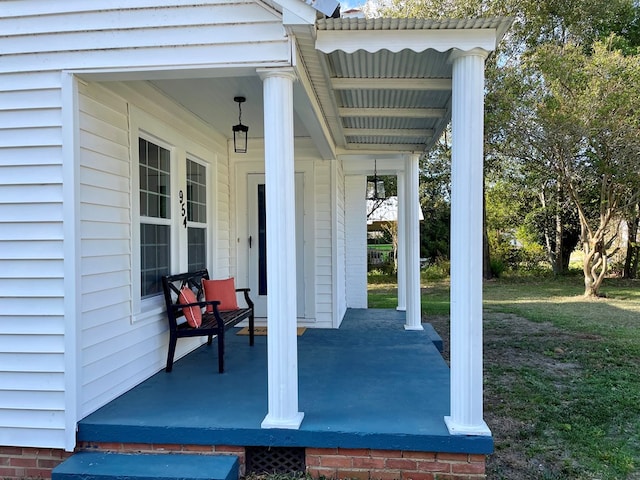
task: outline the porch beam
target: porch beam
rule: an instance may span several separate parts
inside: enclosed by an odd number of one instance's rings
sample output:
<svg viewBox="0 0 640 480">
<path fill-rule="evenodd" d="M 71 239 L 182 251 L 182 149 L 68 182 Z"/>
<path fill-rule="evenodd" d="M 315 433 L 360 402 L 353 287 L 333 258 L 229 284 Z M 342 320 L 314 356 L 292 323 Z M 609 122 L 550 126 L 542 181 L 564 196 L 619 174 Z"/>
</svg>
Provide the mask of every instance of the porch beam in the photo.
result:
<svg viewBox="0 0 640 480">
<path fill-rule="evenodd" d="M 450 415 L 444 418 L 451 435 L 490 435 L 490 431 L 483 419 L 482 306 L 482 256 L 483 180 L 484 64 L 487 54 L 486 50 L 477 49 L 467 52 L 453 52 L 452 133 L 451 249 L 451 323 L 450 348 L 451 352 Z"/>
<path fill-rule="evenodd" d="M 406 317 L 405 330 L 423 330 L 421 319 L 419 245 L 420 241 L 419 228 L 419 181 L 418 166 L 420 154 L 413 153 L 405 157 L 405 193 L 404 197 L 405 203 L 404 209 L 405 219 L 406 271 Z"/>
<path fill-rule="evenodd" d="M 450 29 L 381 30 L 321 30 L 317 31 L 316 48 L 320 51 L 327 54 L 336 51 L 342 51 L 346 53 L 352 53 L 358 50 L 364 50 L 372 53 L 381 50 L 387 50 L 394 52 L 409 49 L 416 52 L 420 52 L 431 49 L 443 52 L 453 49 L 468 51 L 474 48 L 479 47 L 487 51 L 494 51 L 496 44 L 497 32 L 495 28 L 474 28 L 466 29 L 454 28 Z"/>
<path fill-rule="evenodd" d="M 390 118 L 441 118 L 445 116 L 447 112 L 445 108 L 379 108 L 375 107 L 369 108 L 338 108 L 338 113 L 340 117 L 374 117 L 379 118 L 383 117 Z"/>
<path fill-rule="evenodd" d="M 450 90 L 452 85 L 451 78 L 410 78 L 406 79 L 402 78 L 342 78 L 334 77 L 330 79 L 334 90 L 360 90 L 364 89 L 369 90 L 377 89 L 390 90 L 407 90 L 430 91 L 443 91 Z"/>
<path fill-rule="evenodd" d="M 395 137 L 418 138 L 424 138 L 433 136 L 434 131 L 431 129 L 374 129 L 344 128 L 343 131 L 345 136 L 386 136 Z"/>
<path fill-rule="evenodd" d="M 298 411 L 298 365 L 297 354 L 296 255 L 291 253 L 296 251 L 295 222 L 294 129 L 293 124 L 293 83 L 296 77 L 292 68 L 275 69 L 259 69 L 258 73 L 263 81 L 264 105 L 265 180 L 266 188 L 267 258 L 268 268 L 267 274 L 268 294 L 267 300 L 268 394 L 268 412 L 262 423 L 262 428 L 299 429 L 304 414 Z"/>
<path fill-rule="evenodd" d="M 378 152 L 384 151 L 387 152 L 408 152 L 423 151 L 425 148 L 425 144 L 408 143 L 404 144 L 398 143 L 394 144 L 386 143 L 350 143 L 343 147 L 347 150 L 352 150 Z"/>
</svg>

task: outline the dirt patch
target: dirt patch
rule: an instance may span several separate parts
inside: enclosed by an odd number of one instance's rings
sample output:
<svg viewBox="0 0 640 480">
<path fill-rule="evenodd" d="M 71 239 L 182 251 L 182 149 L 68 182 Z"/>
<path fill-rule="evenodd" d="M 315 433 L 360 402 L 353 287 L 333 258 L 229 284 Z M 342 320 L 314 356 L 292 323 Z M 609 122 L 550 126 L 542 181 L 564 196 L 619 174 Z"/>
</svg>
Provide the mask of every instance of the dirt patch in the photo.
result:
<svg viewBox="0 0 640 480">
<path fill-rule="evenodd" d="M 487 480 L 558 478 L 554 473 L 562 470 L 562 464 L 567 461 L 561 451 L 550 460 L 548 453 L 543 460 L 529 453 L 527 440 L 536 426 L 531 422 L 520 421 L 509 415 L 508 394 L 519 380 L 518 374 L 487 375 L 493 366 L 499 366 L 503 372 L 511 367 L 515 373 L 523 367 L 537 370 L 557 379 L 556 388 L 563 389 L 570 377 L 579 374 L 579 366 L 565 359 L 573 338 L 549 323 L 536 323 L 515 315 L 485 312 L 483 327 L 484 349 L 483 353 L 485 375 L 484 386 L 485 419 L 494 436 L 495 452 L 487 458 Z M 449 316 L 430 316 L 424 320 L 430 322 L 443 339 L 444 347 L 443 357 L 449 363 Z"/>
</svg>

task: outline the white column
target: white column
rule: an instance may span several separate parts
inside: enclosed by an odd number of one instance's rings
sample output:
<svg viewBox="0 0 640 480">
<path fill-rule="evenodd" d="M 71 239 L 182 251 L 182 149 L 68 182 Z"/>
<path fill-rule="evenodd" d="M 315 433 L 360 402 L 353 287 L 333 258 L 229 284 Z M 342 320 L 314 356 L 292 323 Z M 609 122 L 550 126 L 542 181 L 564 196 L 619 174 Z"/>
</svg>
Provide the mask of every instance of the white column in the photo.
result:
<svg viewBox="0 0 640 480">
<path fill-rule="evenodd" d="M 398 302 L 397 311 L 406 311 L 406 255 L 406 241 L 407 237 L 405 229 L 406 221 L 405 175 L 404 171 L 397 174 L 397 197 L 398 201 L 397 220 L 397 264 L 398 268 L 397 275 L 397 290 Z"/>
<path fill-rule="evenodd" d="M 423 330 L 421 319 L 420 276 L 420 261 L 419 252 L 420 246 L 419 223 L 419 195 L 418 191 L 419 179 L 418 166 L 419 154 L 411 154 L 405 158 L 405 211 L 406 253 L 406 317 L 405 330 Z"/>
<path fill-rule="evenodd" d="M 262 423 L 262 428 L 299 428 L 304 414 L 298 411 L 298 386 L 296 280 L 295 196 L 294 167 L 293 90 L 295 75 L 291 68 L 279 69 L 262 69 L 258 71 L 263 81 L 266 204 L 268 284 L 267 317 L 268 334 L 267 338 L 268 356 L 268 412 Z"/>
<path fill-rule="evenodd" d="M 484 93 L 484 63 L 487 53 L 479 49 L 468 52 L 453 52 L 452 131 L 452 189 L 451 212 L 451 330 L 450 340 L 451 374 L 450 400 L 451 404 L 451 415 L 444 418 L 450 433 L 464 435 L 490 435 L 490 431 L 483 419 L 482 312 L 482 226 Z"/>
</svg>

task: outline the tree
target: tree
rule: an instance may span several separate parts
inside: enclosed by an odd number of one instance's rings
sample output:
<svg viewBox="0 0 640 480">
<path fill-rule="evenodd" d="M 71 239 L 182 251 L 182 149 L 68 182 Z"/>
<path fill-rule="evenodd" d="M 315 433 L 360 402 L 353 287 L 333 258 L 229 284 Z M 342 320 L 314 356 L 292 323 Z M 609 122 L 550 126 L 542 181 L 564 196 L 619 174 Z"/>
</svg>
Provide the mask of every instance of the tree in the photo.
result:
<svg viewBox="0 0 640 480">
<path fill-rule="evenodd" d="M 450 242 L 450 223 L 451 173 L 450 169 L 451 153 L 451 146 L 449 142 L 450 134 L 446 131 L 429 153 L 421 157 L 420 162 L 419 196 L 424 218 L 420 226 L 420 234 L 421 242 L 420 255 L 431 263 L 441 260 L 448 260 L 450 256 L 449 248 Z"/>
<path fill-rule="evenodd" d="M 561 156 L 574 155 L 574 146 L 557 126 L 544 121 L 538 111 L 538 107 L 547 94 L 546 86 L 538 70 L 521 62 L 505 68 L 488 79 L 491 85 L 487 96 L 486 135 L 488 164 L 487 175 L 493 178 L 493 182 L 507 182 L 511 188 L 503 188 L 504 195 L 509 193 L 510 209 L 514 214 L 510 222 L 512 226 L 519 224 L 535 235 L 546 250 L 548 260 L 555 274 L 565 273 L 568 269 L 569 257 L 578 242 L 580 229 L 577 215 L 562 180 L 559 165 Z"/>
<path fill-rule="evenodd" d="M 640 83 L 640 57 L 623 55 L 621 51 L 613 49 L 616 37 L 612 37 L 606 42 L 596 42 L 589 56 L 578 45 L 546 46 L 537 50 L 532 60 L 543 74 L 541 78 L 547 90 L 547 95 L 539 106 L 538 115 L 546 125 L 563 135 L 571 149 L 571 154 L 559 156 L 557 166 L 578 213 L 581 229 L 581 240 L 584 256 L 583 270 L 586 296 L 596 296 L 607 272 L 610 249 L 618 233 L 616 224 L 630 207 L 638 202 L 640 188 L 640 98 L 637 94 Z"/>
<path fill-rule="evenodd" d="M 569 252 L 579 230 L 585 256 L 585 295 L 596 295 L 607 270 L 608 250 L 616 232 L 614 218 L 619 219 L 626 203 L 631 205 L 639 189 L 631 183 L 637 178 L 638 100 L 633 93 L 639 89 L 635 71 L 637 49 L 640 44 L 640 3 L 634 0 L 609 0 L 605 3 L 586 0 L 413 0 L 387 0 L 380 12 L 386 16 L 409 16 L 435 18 L 504 15 L 513 16 L 515 21 L 499 49 L 490 57 L 486 68 L 485 163 L 487 171 L 502 177 L 515 165 L 522 176 L 513 188 L 523 185 L 538 198 L 537 217 L 527 219 L 539 226 L 554 271 L 561 272 L 566 268 Z"/>
</svg>

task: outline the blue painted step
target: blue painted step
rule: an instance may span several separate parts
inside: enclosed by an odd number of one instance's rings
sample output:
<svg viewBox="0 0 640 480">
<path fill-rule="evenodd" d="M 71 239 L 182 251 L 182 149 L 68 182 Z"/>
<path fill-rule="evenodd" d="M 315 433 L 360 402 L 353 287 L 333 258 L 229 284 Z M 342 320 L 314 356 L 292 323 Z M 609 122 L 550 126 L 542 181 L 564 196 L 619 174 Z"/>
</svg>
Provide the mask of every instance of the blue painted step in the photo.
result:
<svg viewBox="0 0 640 480">
<path fill-rule="evenodd" d="M 75 454 L 55 468 L 52 473 L 52 480 L 204 480 L 239 480 L 239 462 L 237 456 L 225 455 L 160 454 L 127 454 L 91 452 L 80 452 Z"/>
</svg>

